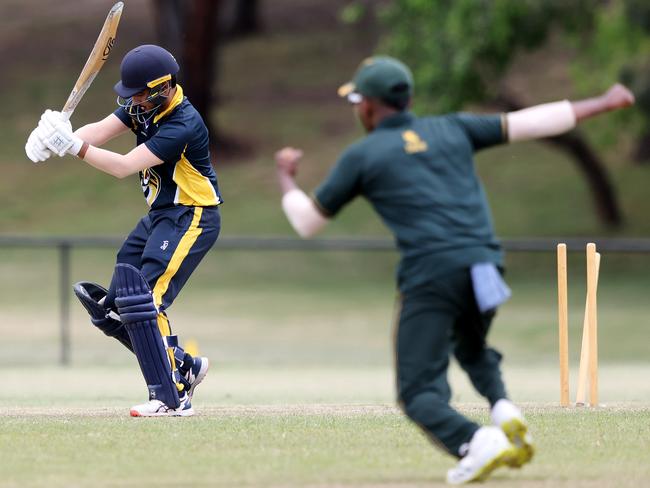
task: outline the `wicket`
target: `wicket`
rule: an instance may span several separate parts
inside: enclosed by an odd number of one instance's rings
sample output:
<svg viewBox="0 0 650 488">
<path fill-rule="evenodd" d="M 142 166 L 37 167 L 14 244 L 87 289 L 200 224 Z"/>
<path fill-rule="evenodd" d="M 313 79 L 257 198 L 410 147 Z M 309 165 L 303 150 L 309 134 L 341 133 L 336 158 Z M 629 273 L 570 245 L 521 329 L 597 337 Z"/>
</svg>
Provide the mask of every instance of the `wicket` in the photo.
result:
<svg viewBox="0 0 650 488">
<path fill-rule="evenodd" d="M 598 406 L 598 353 L 597 330 L 597 292 L 600 261 L 600 254 L 596 252 L 596 247 L 594 243 L 589 243 L 586 247 L 587 275 L 587 292 L 580 359 L 576 400 L 576 406 L 585 406 L 585 394 L 588 381 L 589 384 L 589 404 L 593 407 Z M 566 244 L 560 243 L 557 247 L 558 305 L 560 381 L 560 406 L 569 406 L 569 395 L 568 304 L 567 251 Z"/>
</svg>

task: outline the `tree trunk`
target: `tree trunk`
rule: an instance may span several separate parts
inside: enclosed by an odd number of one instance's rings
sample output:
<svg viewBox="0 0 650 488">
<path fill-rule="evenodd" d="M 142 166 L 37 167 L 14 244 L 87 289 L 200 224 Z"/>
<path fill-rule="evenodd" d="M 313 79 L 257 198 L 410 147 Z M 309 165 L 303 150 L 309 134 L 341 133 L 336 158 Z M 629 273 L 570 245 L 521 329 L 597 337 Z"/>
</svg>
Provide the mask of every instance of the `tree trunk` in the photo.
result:
<svg viewBox="0 0 650 488">
<path fill-rule="evenodd" d="M 547 139 L 546 141 L 572 156 L 585 177 L 590 187 L 599 218 L 605 225 L 612 229 L 622 227 L 624 220 L 613 185 L 605 168 L 597 155 L 580 132 L 578 130 Z"/>
<path fill-rule="evenodd" d="M 157 35 L 161 46 L 169 50 L 176 56 L 180 66 L 178 79 L 189 99 L 202 116 L 211 134 L 213 133 L 210 117 L 210 109 L 214 100 L 212 88 L 215 82 L 218 29 L 217 16 L 220 0 L 153 0 Z"/>
<path fill-rule="evenodd" d="M 637 144 L 633 156 L 636 163 L 642 164 L 646 164 L 650 163 L 650 131 L 646 130 L 637 140 Z"/>
<path fill-rule="evenodd" d="M 210 110 L 216 99 L 213 92 L 213 88 L 216 84 L 217 72 L 216 68 L 218 52 L 217 48 L 218 30 L 217 16 L 221 0 L 193 0 L 187 4 L 187 12 L 183 29 L 184 35 L 182 47 L 182 59 L 181 78 L 184 90 L 194 106 L 202 116 L 212 138 L 218 137 L 216 131 L 210 119 Z"/>
<path fill-rule="evenodd" d="M 153 0 L 153 6 L 155 27 L 156 33 L 160 46 L 172 52 L 176 57 L 182 66 L 182 41 L 185 23 L 185 19 L 187 2 L 183 0 Z"/>
<path fill-rule="evenodd" d="M 555 137 L 545 139 L 542 141 L 554 146 L 571 156 L 575 161 L 586 179 L 592 195 L 597 214 L 601 222 L 610 229 L 620 228 L 623 224 L 624 220 L 618 201 L 615 190 L 605 167 L 599 157 L 579 131 L 575 130 Z M 509 111 L 519 110 L 526 107 L 512 95 L 501 93 L 495 102 L 503 109 Z"/>
<path fill-rule="evenodd" d="M 211 115 L 213 108 L 218 105 L 218 94 L 214 93 L 218 82 L 219 51 L 223 39 L 220 35 L 218 16 L 221 11 L 222 0 L 153 0 L 156 28 L 160 44 L 172 52 L 177 58 L 180 68 L 178 79 L 190 101 L 201 115 L 210 134 L 211 154 L 214 163 L 216 156 L 231 158 L 239 157 L 250 154 L 249 146 L 222 133 L 212 121 Z"/>
<path fill-rule="evenodd" d="M 259 0 L 236 0 L 235 12 L 233 24 L 230 32 L 233 37 L 242 37 L 258 33 L 261 31 L 261 24 L 259 16 Z"/>
</svg>

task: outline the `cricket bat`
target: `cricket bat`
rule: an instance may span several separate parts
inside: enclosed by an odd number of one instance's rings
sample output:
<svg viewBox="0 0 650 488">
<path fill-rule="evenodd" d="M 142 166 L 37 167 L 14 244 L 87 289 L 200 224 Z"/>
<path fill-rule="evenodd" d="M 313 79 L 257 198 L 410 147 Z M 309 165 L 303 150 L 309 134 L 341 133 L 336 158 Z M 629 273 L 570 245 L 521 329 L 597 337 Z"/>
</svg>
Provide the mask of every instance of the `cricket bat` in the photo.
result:
<svg viewBox="0 0 650 488">
<path fill-rule="evenodd" d="M 124 5 L 122 1 L 118 2 L 110 9 L 100 33 L 90 54 L 68 98 L 63 107 L 62 111 L 69 119 L 72 114 L 95 78 L 108 57 L 114 45 L 118 26 Z"/>
</svg>

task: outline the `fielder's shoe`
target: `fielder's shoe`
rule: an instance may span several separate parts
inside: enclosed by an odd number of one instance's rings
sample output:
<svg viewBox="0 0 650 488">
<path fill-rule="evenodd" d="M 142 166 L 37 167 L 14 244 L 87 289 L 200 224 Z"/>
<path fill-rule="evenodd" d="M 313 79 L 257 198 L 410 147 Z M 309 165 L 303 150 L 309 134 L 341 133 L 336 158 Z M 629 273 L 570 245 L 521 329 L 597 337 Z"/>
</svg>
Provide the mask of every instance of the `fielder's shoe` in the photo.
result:
<svg viewBox="0 0 650 488">
<path fill-rule="evenodd" d="M 160 400 L 151 400 L 143 404 L 133 406 L 130 410 L 130 415 L 133 417 L 182 417 L 194 415 L 194 411 L 191 405 L 189 395 L 185 394 L 181 400 L 180 406 L 176 409 L 170 408 Z"/>
<path fill-rule="evenodd" d="M 205 378 L 209 368 L 209 361 L 207 357 L 193 357 L 193 364 L 189 371 L 183 375 L 184 378 L 190 386 L 187 392 L 190 400 L 192 399 L 196 386 Z"/>
<path fill-rule="evenodd" d="M 476 431 L 469 444 L 466 455 L 460 460 L 456 466 L 447 472 L 447 483 L 457 485 L 475 481 L 483 481 L 496 469 L 509 463 L 512 457 L 516 455 L 514 447 L 500 428 L 493 426 L 485 426 Z"/>
<path fill-rule="evenodd" d="M 506 399 L 501 399 L 495 403 L 490 414 L 494 424 L 502 429 L 510 441 L 515 447 L 516 451 L 516 455 L 509 464 L 510 467 L 519 468 L 532 460 L 535 450 L 532 437 L 529 432 L 521 411 L 510 401 Z"/>
</svg>

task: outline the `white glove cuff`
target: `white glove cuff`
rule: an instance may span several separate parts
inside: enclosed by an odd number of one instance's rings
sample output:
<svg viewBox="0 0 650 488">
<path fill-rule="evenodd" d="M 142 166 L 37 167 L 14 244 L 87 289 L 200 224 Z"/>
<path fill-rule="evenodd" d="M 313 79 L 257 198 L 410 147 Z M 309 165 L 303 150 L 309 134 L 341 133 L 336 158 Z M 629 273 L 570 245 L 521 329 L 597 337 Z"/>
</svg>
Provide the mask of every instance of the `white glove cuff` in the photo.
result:
<svg viewBox="0 0 650 488">
<path fill-rule="evenodd" d="M 576 117 L 571 103 L 567 100 L 534 106 L 514 112 L 507 113 L 508 140 L 512 142 L 555 136 L 573 129 L 576 125 Z"/>
<path fill-rule="evenodd" d="M 72 146 L 69 148 L 67 152 L 72 155 L 77 156 L 79 153 L 84 143 L 82 139 L 75 135 L 73 135 L 72 142 Z"/>
</svg>

